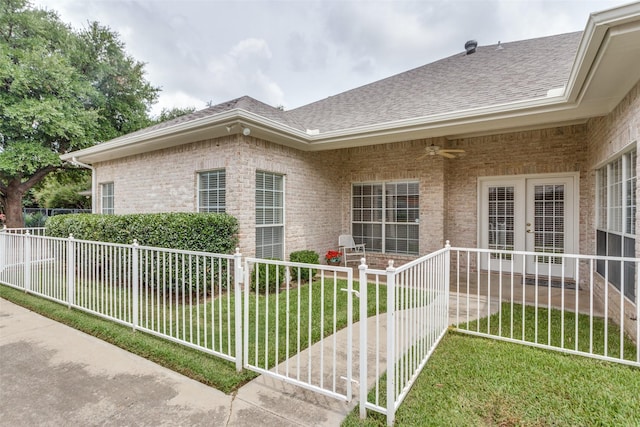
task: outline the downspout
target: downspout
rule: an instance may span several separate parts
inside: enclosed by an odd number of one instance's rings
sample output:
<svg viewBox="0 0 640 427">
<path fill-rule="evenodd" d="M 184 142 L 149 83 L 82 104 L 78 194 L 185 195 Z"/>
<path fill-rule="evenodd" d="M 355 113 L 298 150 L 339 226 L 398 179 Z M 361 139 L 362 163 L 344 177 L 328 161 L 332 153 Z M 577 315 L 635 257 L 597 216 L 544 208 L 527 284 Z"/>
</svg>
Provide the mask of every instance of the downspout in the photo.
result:
<svg viewBox="0 0 640 427">
<path fill-rule="evenodd" d="M 76 166 L 82 167 L 88 169 L 92 170 L 92 183 L 91 187 L 92 207 L 92 213 L 96 213 L 96 206 L 97 202 L 96 198 L 97 190 L 97 176 L 94 167 L 87 164 L 80 162 L 75 156 L 71 159 L 70 163 Z"/>
</svg>

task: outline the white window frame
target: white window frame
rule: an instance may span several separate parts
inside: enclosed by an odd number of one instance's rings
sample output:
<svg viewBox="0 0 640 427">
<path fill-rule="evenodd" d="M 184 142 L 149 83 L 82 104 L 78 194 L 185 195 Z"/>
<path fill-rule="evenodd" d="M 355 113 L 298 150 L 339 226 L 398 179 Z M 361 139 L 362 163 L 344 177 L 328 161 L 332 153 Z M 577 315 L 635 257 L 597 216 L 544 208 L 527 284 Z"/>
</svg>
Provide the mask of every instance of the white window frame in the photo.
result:
<svg viewBox="0 0 640 427">
<path fill-rule="evenodd" d="M 406 255 L 419 255 L 420 247 L 420 229 L 419 225 L 420 207 L 420 182 L 415 180 L 401 180 L 399 181 L 367 182 L 356 182 L 351 184 L 351 232 L 356 243 L 363 243 L 367 245 L 367 251 L 381 253 L 390 253 Z M 387 188 L 395 186 L 396 188 L 400 185 L 417 186 L 416 194 L 406 196 L 417 196 L 417 206 L 411 209 L 405 208 L 408 214 L 410 210 L 417 209 L 414 222 L 391 220 L 390 217 L 399 217 L 403 209 L 398 207 L 394 208 L 387 205 L 388 197 L 397 197 L 402 195 L 396 194 L 388 194 Z M 381 187 L 380 201 L 379 206 L 373 206 L 376 196 L 372 194 L 372 207 L 355 206 L 356 195 L 355 191 L 356 187 L 366 187 L 364 186 Z M 366 236 L 362 233 L 356 233 L 353 229 L 361 227 L 380 227 L 380 235 L 372 235 Z M 388 227 L 407 227 L 407 237 L 392 237 L 388 231 Z M 393 240 L 396 244 L 396 249 L 399 241 L 407 241 L 406 250 L 392 250 L 388 249 Z M 409 233 L 415 226 L 417 239 L 408 238 Z M 369 210 L 371 215 L 367 220 L 363 219 L 363 214 Z M 411 242 L 414 242 L 415 250 L 410 250 Z M 374 239 L 380 240 L 379 244 L 373 244 Z"/>
<path fill-rule="evenodd" d="M 276 173 L 257 170 L 255 176 L 256 182 L 255 199 L 256 229 L 255 254 L 256 258 L 269 258 L 284 259 L 285 249 L 285 190 L 286 186 L 285 175 Z M 268 175 L 273 178 L 272 183 L 274 184 L 271 188 L 259 187 L 258 182 L 261 175 L 263 176 L 263 181 Z M 271 240 L 265 243 L 264 236 L 271 232 Z M 273 203 L 265 203 L 269 199 L 268 195 Z M 266 217 L 270 209 L 270 217 Z M 275 240 L 277 237 L 280 241 Z"/>
<path fill-rule="evenodd" d="M 214 170 L 201 171 L 197 173 L 197 206 L 198 212 L 209 213 L 226 213 L 226 173 L 225 169 L 218 169 Z M 209 175 L 215 175 L 218 186 L 203 188 L 204 181 L 203 178 Z M 207 205 L 203 204 L 205 200 L 209 202 Z M 210 183 L 212 181 L 208 179 L 205 182 Z M 211 203 L 213 199 L 216 203 Z M 203 197 L 206 193 L 207 197 Z"/>
<path fill-rule="evenodd" d="M 114 183 L 112 182 L 101 183 L 101 214 L 115 214 L 115 208 L 114 199 L 115 201 Z"/>
<path fill-rule="evenodd" d="M 634 143 L 630 148 L 616 156 L 608 159 L 607 163 L 596 169 L 596 247 L 598 255 L 635 257 L 635 250 L 633 254 L 625 253 L 625 244 L 629 241 L 635 249 L 636 234 L 635 223 L 636 211 L 637 207 L 636 194 L 633 187 L 637 179 L 637 172 L 636 168 L 637 154 L 636 146 Z M 598 261 L 596 269 L 601 275 L 606 272 L 605 261 Z M 609 277 L 610 281 L 618 290 L 621 286 L 620 280 L 610 273 Z M 630 289 L 632 276 L 625 273 L 625 289 Z M 613 263 L 609 271 L 617 271 L 619 261 L 608 261 Z M 615 239 L 620 239 L 620 247 L 610 245 Z M 631 300 L 625 291 L 625 298 L 633 302 L 638 300 L 638 294 Z M 618 170 L 621 179 L 613 181 Z M 629 268 L 635 270 L 633 263 L 627 263 Z M 612 213 L 618 211 L 618 216 Z"/>
</svg>

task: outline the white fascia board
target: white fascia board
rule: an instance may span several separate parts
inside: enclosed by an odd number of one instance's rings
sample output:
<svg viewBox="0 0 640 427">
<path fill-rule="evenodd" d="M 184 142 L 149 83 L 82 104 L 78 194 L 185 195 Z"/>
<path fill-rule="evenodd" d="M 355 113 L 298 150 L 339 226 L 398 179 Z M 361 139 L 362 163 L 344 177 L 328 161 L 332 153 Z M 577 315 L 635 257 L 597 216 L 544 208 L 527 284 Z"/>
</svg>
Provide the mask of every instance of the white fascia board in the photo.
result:
<svg viewBox="0 0 640 427">
<path fill-rule="evenodd" d="M 620 26 L 632 22 L 640 20 L 640 2 L 637 2 L 590 14 L 578 48 L 571 72 L 570 73 L 567 85 L 566 96 L 567 102 L 579 102 L 582 97 L 596 67 L 597 63 L 602 56 L 603 49 L 606 48 L 606 40 L 607 34 L 610 28 Z"/>
<path fill-rule="evenodd" d="M 189 134 L 232 124 L 242 124 L 262 130 L 264 134 L 269 134 L 273 137 L 285 137 L 293 142 L 305 143 L 307 133 L 242 109 L 234 109 L 211 116 L 204 117 L 142 133 L 126 135 L 107 142 L 97 144 L 88 148 L 64 154 L 59 157 L 64 161 L 69 161 L 74 158 L 79 159 L 93 158 L 93 161 L 85 160 L 89 163 L 94 163 L 108 157 L 110 152 L 114 154 L 122 150 L 135 150 L 135 146 L 152 145 L 155 141 L 166 140 L 171 137 L 176 139 L 176 145 L 195 141 L 183 140 L 178 142 L 181 136 L 188 136 Z M 173 144 L 168 144 L 157 148 L 165 148 Z M 238 133 L 237 129 L 234 133 Z"/>
</svg>

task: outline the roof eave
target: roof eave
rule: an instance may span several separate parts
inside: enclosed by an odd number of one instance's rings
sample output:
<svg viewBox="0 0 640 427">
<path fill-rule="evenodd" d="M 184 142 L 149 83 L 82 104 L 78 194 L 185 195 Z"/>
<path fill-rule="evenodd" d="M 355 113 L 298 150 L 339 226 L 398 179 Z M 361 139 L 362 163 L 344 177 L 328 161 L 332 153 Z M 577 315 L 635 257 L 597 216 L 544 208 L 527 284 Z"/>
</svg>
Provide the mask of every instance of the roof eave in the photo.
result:
<svg viewBox="0 0 640 427">
<path fill-rule="evenodd" d="M 306 132 L 242 109 L 236 109 L 140 134 L 130 135 L 61 156 L 64 161 L 75 159 L 90 164 L 98 162 L 241 132 L 242 126 L 251 128 L 251 136 L 306 151 L 317 151 L 433 137 L 459 137 L 490 132 L 496 133 L 527 128 L 537 128 L 584 122 L 591 117 L 608 114 L 640 79 L 640 3 L 633 3 L 590 15 L 584 32 L 565 88 L 551 88 L 548 96 L 539 98 L 479 108 L 320 133 Z M 230 133 L 226 127 L 238 123 Z"/>
</svg>

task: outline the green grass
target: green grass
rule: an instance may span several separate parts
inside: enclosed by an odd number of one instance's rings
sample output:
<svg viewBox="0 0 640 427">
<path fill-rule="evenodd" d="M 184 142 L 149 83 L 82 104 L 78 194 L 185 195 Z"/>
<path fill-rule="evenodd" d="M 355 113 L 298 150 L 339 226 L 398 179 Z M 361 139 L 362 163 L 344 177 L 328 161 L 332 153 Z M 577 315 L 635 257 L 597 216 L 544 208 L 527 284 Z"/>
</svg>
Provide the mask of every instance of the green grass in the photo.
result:
<svg viewBox="0 0 640 427">
<path fill-rule="evenodd" d="M 396 425 L 407 426 L 635 426 L 640 425 L 640 369 L 578 356 L 567 355 L 510 343 L 449 332 L 434 353 L 396 414 Z M 367 420 L 359 420 L 357 407 L 344 422 L 342 426 L 386 426 L 386 417 L 368 410 Z"/>
<path fill-rule="evenodd" d="M 537 309 L 537 323 L 535 307 L 529 306 L 524 306 L 520 304 L 513 304 L 513 319 L 511 315 L 511 303 L 502 303 L 502 314 L 497 313 L 487 318 L 460 325 L 461 329 L 486 333 L 502 337 L 515 339 L 578 351 L 589 352 L 599 355 L 605 355 L 619 359 L 621 347 L 620 342 L 621 335 L 619 326 L 609 319 L 607 323 L 607 335 L 604 334 L 605 326 L 605 319 L 600 317 L 591 318 L 585 314 L 578 314 L 577 320 L 575 313 L 565 311 L 563 316 L 561 310 L 541 308 Z M 636 345 L 629 339 L 622 339 L 623 360 L 636 361 Z M 578 332 L 576 335 L 576 324 Z M 607 341 L 605 346 L 605 337 Z"/>
<path fill-rule="evenodd" d="M 640 426 L 640 369 L 603 361 L 453 332 L 449 332 L 435 351 L 396 415 L 396 425 L 526 426 L 568 425 L 573 426 Z M 585 315 L 577 315 L 578 343 L 575 339 L 576 316 L 572 313 L 564 312 L 564 328 L 561 327 L 563 318 L 559 310 L 539 309 L 537 319 L 537 342 L 587 352 L 591 346 L 595 354 L 604 354 L 604 318 L 593 318 L 593 332 L 589 332 L 592 319 Z M 511 305 L 505 302 L 502 313 L 461 325 L 460 328 L 534 342 L 536 341 L 536 317 L 534 308 L 514 304 L 512 329 Z M 386 426 L 386 417 L 370 410 L 367 420 L 359 420 L 357 408 L 344 422 L 343 426 Z M 609 340 L 606 347 L 608 356 L 620 357 L 620 329 L 610 320 L 608 326 Z M 624 359 L 636 361 L 636 345 L 626 336 L 623 341 Z M 380 383 L 380 390 L 386 390 L 384 377 Z M 382 406 L 387 399 L 383 393 L 380 400 Z M 374 396 L 372 392 L 368 400 L 373 401 Z"/>
</svg>

